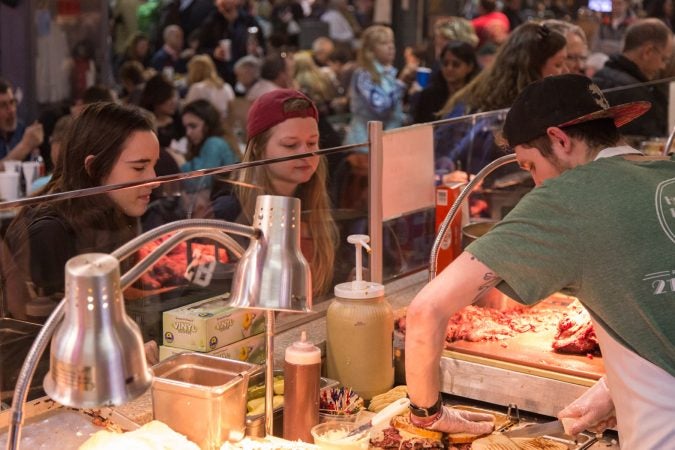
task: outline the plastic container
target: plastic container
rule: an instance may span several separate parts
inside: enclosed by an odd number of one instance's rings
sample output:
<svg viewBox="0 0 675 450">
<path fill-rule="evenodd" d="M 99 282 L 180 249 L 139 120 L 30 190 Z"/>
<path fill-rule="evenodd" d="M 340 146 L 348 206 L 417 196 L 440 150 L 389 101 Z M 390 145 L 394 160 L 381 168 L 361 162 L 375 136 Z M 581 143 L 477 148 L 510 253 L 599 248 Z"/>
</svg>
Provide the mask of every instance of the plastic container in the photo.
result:
<svg viewBox="0 0 675 450">
<path fill-rule="evenodd" d="M 321 366 L 321 353 L 320 349 L 307 340 L 306 332 L 302 331 L 300 341 L 295 342 L 288 347 L 285 352 L 284 369 L 284 426 L 283 438 L 291 441 L 300 440 L 306 442 L 314 442 L 310 431 L 313 426 L 319 423 L 319 402 Z"/>
<path fill-rule="evenodd" d="M 344 439 L 348 434 L 358 426 L 354 423 L 346 422 L 333 422 L 320 423 L 311 429 L 311 433 L 314 439 L 314 442 L 319 448 L 329 450 L 357 450 L 369 448 L 369 433 L 365 433 L 361 436 L 356 438 Z"/>
<path fill-rule="evenodd" d="M 358 395 L 367 400 L 390 389 L 394 382 L 393 345 L 394 318 L 392 309 L 384 297 L 384 285 L 362 281 L 361 246 L 368 248 L 368 235 L 350 235 L 348 242 L 356 245 L 356 280 L 335 286 L 335 299 L 328 309 L 326 318 L 327 326 L 327 377 L 338 380 L 344 386 L 351 387 Z"/>
</svg>

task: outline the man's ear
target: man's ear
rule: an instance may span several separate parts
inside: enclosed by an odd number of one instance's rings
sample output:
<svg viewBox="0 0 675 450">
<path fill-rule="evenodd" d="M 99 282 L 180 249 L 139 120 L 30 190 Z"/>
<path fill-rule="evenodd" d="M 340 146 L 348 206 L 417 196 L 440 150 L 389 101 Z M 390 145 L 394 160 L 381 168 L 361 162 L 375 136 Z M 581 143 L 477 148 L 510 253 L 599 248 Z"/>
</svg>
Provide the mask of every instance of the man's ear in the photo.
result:
<svg viewBox="0 0 675 450">
<path fill-rule="evenodd" d="M 93 155 L 89 155 L 85 158 L 84 163 L 85 170 L 91 177 L 91 167 L 93 163 L 95 156 Z"/>
<path fill-rule="evenodd" d="M 572 149 L 570 137 L 561 129 L 557 127 L 549 127 L 546 131 L 547 135 L 551 141 L 552 145 L 554 149 L 559 148 L 564 152 L 567 153 L 571 152 Z"/>
</svg>

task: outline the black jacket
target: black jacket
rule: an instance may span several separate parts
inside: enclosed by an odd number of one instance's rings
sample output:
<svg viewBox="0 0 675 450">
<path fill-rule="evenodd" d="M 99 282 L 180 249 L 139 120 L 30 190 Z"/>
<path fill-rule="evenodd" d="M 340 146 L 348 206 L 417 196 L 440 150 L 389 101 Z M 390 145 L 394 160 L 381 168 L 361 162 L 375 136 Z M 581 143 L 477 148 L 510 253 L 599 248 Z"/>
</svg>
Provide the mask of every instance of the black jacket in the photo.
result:
<svg viewBox="0 0 675 450">
<path fill-rule="evenodd" d="M 643 100 L 651 102 L 652 106 L 648 112 L 639 118 L 621 128 L 621 134 L 654 137 L 667 135 L 667 120 L 668 116 L 667 109 L 668 100 L 660 85 L 638 86 L 612 92 L 605 93 L 610 104 L 615 105 L 628 102 Z M 603 68 L 594 75 L 593 80 L 602 90 L 611 88 L 630 85 L 649 81 L 636 64 L 621 54 L 616 54 L 611 56 Z"/>
</svg>

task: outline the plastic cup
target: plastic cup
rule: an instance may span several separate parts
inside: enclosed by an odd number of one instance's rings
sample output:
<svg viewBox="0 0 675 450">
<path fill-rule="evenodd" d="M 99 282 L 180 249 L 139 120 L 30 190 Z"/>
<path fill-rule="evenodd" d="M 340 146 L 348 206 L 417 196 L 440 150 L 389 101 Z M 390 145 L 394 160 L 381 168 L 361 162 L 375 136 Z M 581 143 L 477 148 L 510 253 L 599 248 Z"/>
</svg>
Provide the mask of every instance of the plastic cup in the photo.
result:
<svg viewBox="0 0 675 450">
<path fill-rule="evenodd" d="M 35 180 L 39 177 L 40 162 L 36 161 L 28 161 L 22 163 L 21 166 L 24 176 L 26 187 L 26 195 L 32 194 L 32 185 Z"/>
<path fill-rule="evenodd" d="M 223 39 L 219 41 L 219 44 L 223 51 L 224 56 L 223 56 L 225 61 L 230 61 L 232 57 L 231 47 L 232 43 L 231 39 Z"/>
<path fill-rule="evenodd" d="M 425 88 L 428 84 L 430 79 L 431 73 L 432 72 L 430 68 L 423 67 L 419 67 L 417 70 L 416 75 L 416 80 L 418 84 L 419 84 L 421 88 Z"/>
<path fill-rule="evenodd" d="M 0 199 L 3 201 L 8 201 L 15 200 L 19 198 L 19 184 L 20 176 L 18 172 L 14 171 L 6 171 L 4 172 L 0 172 Z"/>
</svg>

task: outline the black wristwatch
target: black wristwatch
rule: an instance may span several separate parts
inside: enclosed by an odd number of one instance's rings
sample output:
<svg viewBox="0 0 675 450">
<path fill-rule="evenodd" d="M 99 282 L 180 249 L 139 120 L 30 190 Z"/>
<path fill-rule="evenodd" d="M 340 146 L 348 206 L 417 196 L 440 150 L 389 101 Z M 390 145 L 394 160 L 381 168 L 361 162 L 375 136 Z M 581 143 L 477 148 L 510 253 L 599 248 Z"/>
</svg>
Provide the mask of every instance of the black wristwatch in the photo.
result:
<svg viewBox="0 0 675 450">
<path fill-rule="evenodd" d="M 438 399 L 435 404 L 428 408 L 420 407 L 411 402 L 409 408 L 411 412 L 414 416 L 421 417 L 430 417 L 435 415 L 441 410 L 442 406 L 442 395 L 439 393 Z"/>
</svg>

